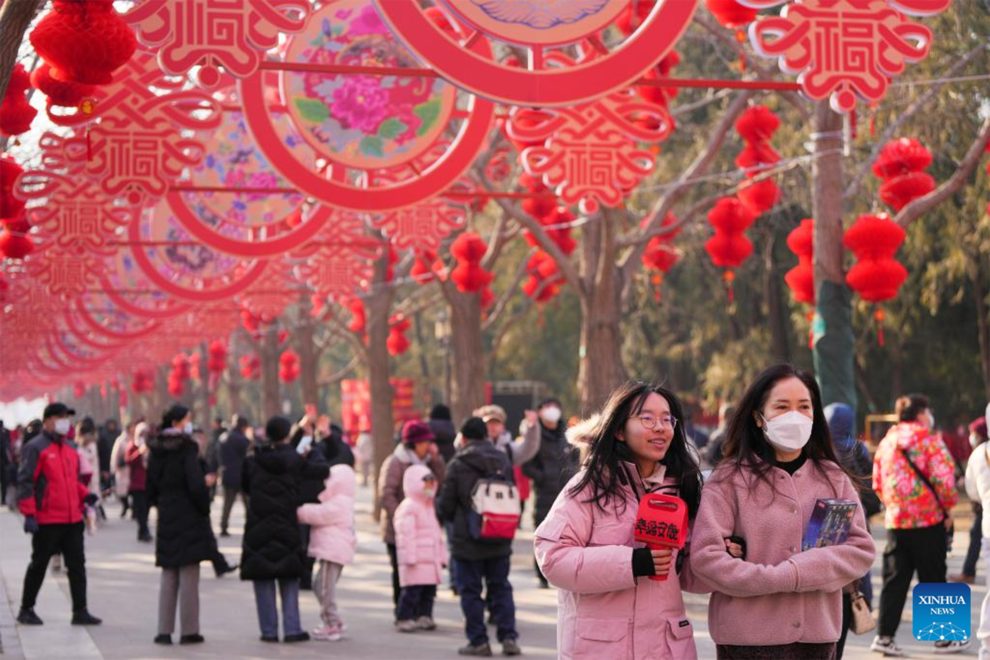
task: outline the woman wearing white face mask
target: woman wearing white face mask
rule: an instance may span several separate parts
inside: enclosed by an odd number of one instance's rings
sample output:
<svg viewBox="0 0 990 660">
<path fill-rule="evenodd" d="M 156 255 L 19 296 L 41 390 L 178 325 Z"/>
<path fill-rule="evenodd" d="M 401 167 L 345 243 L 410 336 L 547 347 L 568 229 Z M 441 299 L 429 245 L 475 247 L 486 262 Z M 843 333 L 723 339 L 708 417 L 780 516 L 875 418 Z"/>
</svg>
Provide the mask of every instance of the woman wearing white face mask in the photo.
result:
<svg viewBox="0 0 990 660">
<path fill-rule="evenodd" d="M 802 541 L 817 500 L 835 498 L 859 502 L 858 492 L 836 458 L 823 412 L 820 393 L 813 377 L 788 365 L 778 365 L 765 370 L 743 395 L 727 433 L 723 458 L 704 487 L 691 543 L 690 562 L 695 575 L 713 587 L 709 606 L 709 628 L 719 659 L 764 658 L 833 660 L 842 624 L 841 589 L 865 573 L 874 559 L 874 544 L 866 529 L 862 508 L 856 511 L 847 541 L 841 544 L 801 551 Z M 744 556 L 738 559 L 727 551 L 729 537 L 743 546 Z"/>
</svg>

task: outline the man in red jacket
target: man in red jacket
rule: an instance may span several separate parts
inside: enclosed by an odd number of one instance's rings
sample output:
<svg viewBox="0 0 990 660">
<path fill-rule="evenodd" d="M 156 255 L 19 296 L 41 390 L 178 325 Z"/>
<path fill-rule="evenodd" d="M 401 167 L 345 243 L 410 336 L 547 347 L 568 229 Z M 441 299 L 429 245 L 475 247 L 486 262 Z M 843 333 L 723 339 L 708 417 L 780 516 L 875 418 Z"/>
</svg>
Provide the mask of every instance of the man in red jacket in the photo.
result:
<svg viewBox="0 0 990 660">
<path fill-rule="evenodd" d="M 76 412 L 62 403 L 54 402 L 44 408 L 42 432 L 23 447 L 18 474 L 18 499 L 20 511 L 25 516 L 24 531 L 32 535 L 32 557 L 25 576 L 21 607 L 17 620 L 22 624 L 40 626 L 43 622 L 33 609 L 51 557 L 59 552 L 63 555 L 68 573 L 73 610 L 72 625 L 97 625 L 102 621 L 88 612 L 86 598 L 86 583 L 83 532 L 83 504 L 95 498 L 79 480 L 79 459 L 75 445 L 66 437 L 71 427 L 70 417 Z"/>
</svg>

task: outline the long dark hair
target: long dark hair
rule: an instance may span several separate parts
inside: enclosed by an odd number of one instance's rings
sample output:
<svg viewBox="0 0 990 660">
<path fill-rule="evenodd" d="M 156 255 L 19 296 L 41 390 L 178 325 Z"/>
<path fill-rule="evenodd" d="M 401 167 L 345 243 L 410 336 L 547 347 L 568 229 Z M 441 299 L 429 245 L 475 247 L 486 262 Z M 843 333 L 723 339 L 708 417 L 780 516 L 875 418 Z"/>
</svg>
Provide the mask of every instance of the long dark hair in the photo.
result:
<svg viewBox="0 0 990 660">
<path fill-rule="evenodd" d="M 719 478 L 732 472 L 745 470 L 766 483 L 776 492 L 769 473 L 776 463 L 776 456 L 762 429 L 756 425 L 756 416 L 761 413 L 772 389 L 778 382 L 790 378 L 797 378 L 806 386 L 810 394 L 812 403 L 813 425 L 810 438 L 803 451 L 821 474 L 825 475 L 823 462 L 830 461 L 840 470 L 845 471 L 835 453 L 828 425 L 824 414 L 820 389 L 812 375 L 789 364 L 778 364 L 765 369 L 749 387 L 738 404 L 729 426 L 719 467 L 727 464 L 732 466 L 731 472 L 717 470 L 713 478 Z M 835 485 L 829 480 L 836 495 Z"/>
<path fill-rule="evenodd" d="M 614 390 L 603 408 L 599 419 L 591 432 L 590 451 L 584 463 L 585 472 L 577 484 L 568 493 L 574 497 L 590 486 L 590 493 L 586 502 L 595 503 L 602 511 L 612 501 L 623 511 L 627 502 L 620 489 L 629 483 L 621 462 L 634 462 L 634 456 L 626 443 L 618 440 L 617 435 L 622 432 L 628 419 L 640 413 L 648 396 L 654 392 L 666 400 L 674 417 L 678 420 L 670 445 L 664 458 L 659 462 L 666 467 L 666 476 L 677 478 L 679 482 L 679 496 L 687 502 L 690 518 L 694 518 L 700 501 L 701 477 L 698 462 L 688 447 L 683 424 L 683 408 L 674 393 L 660 386 L 636 381 L 628 381 Z"/>
<path fill-rule="evenodd" d="M 172 427 L 174 422 L 182 420 L 189 414 L 190 410 L 181 404 L 175 403 L 163 414 L 160 430 L 163 431 Z"/>
</svg>

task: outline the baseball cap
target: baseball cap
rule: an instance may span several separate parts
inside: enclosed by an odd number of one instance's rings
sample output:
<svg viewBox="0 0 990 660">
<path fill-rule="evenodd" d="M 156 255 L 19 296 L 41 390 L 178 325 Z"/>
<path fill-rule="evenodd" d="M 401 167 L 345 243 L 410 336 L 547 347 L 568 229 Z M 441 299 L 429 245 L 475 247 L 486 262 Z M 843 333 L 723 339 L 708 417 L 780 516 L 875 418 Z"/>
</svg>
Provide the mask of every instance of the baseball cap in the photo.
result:
<svg viewBox="0 0 990 660">
<path fill-rule="evenodd" d="M 46 420 L 51 417 L 73 416 L 76 414 L 76 410 L 70 408 L 64 404 L 59 402 L 54 402 L 49 404 L 44 408 L 43 415 L 43 420 Z"/>
</svg>

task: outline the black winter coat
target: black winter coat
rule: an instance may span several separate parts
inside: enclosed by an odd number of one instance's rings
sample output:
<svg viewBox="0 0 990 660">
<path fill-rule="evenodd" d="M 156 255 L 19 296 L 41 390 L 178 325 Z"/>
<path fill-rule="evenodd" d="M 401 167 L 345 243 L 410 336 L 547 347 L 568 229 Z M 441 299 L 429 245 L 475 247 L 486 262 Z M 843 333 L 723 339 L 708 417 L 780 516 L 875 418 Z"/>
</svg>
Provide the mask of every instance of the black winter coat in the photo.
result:
<svg viewBox="0 0 990 660">
<path fill-rule="evenodd" d="M 455 454 L 454 442 L 456 437 L 456 430 L 451 420 L 442 419 L 429 419 L 428 424 L 435 437 L 435 441 L 439 451 L 445 462 L 449 463 Z"/>
<path fill-rule="evenodd" d="M 304 571 L 305 550 L 301 542 L 296 511 L 302 503 L 300 485 L 304 479 L 326 479 L 330 471 L 326 464 L 315 465 L 306 463 L 291 444 L 282 443 L 257 448 L 254 455 L 245 461 L 242 487 L 248 495 L 248 516 L 243 540 L 240 575 L 242 580 L 264 580 L 301 577 Z"/>
<path fill-rule="evenodd" d="M 149 505 L 158 507 L 158 517 L 156 541 L 156 565 L 165 568 L 175 568 L 197 563 L 213 558 L 216 545 L 209 517 L 210 507 L 208 490 L 205 483 L 205 477 L 198 455 L 198 446 L 189 436 L 179 433 L 161 433 L 148 441 L 151 452 L 148 467 L 146 489 Z"/>
<path fill-rule="evenodd" d="M 244 463 L 251 442 L 239 429 L 235 428 L 230 430 L 222 441 L 219 449 L 220 463 L 222 470 L 222 483 L 225 489 L 242 489 L 241 478 L 243 473 Z"/>
<path fill-rule="evenodd" d="M 509 481 L 513 481 L 513 467 L 506 453 L 487 440 L 470 442 L 455 455 L 448 465 L 437 499 L 437 513 L 442 522 L 453 522 L 453 533 L 451 541 L 451 553 L 453 557 L 463 561 L 477 561 L 507 556 L 512 554 L 512 539 L 475 540 L 469 533 L 467 513 L 471 508 L 472 491 L 478 480 L 492 475 L 500 470 Z"/>
<path fill-rule="evenodd" d="M 522 466 L 522 473 L 531 479 L 535 495 L 534 518 L 537 525 L 545 518 L 557 497 L 566 484 L 578 471 L 580 458 L 579 451 L 567 441 L 563 424 L 559 423 L 555 429 L 546 429 L 541 420 L 541 445 L 536 456 Z"/>
</svg>

